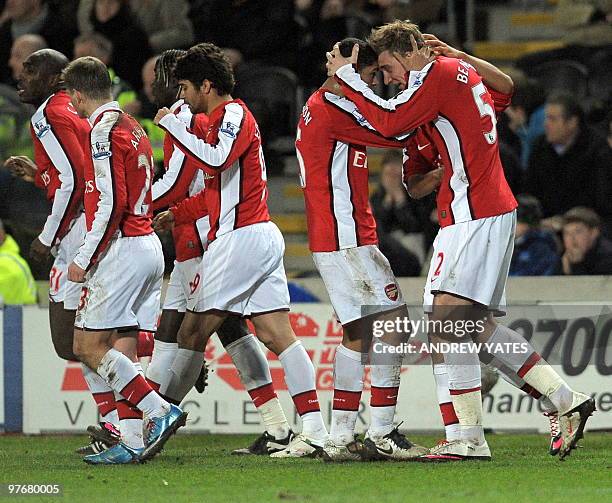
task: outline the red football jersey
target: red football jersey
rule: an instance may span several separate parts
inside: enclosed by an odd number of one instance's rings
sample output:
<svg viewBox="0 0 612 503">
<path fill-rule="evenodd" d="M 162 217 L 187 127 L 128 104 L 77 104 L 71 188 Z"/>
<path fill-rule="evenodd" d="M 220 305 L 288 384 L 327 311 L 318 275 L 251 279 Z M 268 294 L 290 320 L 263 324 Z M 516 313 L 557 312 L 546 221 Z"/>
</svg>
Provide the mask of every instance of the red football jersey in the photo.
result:
<svg viewBox="0 0 612 503">
<path fill-rule="evenodd" d="M 204 173 L 195 159 L 186 155 L 174 143 L 171 136 L 167 133 L 164 142 L 164 166 L 166 171 L 162 177 L 153 184 L 152 191 L 153 200 L 152 205 L 153 211 L 171 206 L 189 197 L 198 193 L 204 189 Z M 207 215 L 199 219 L 183 224 L 175 224 L 173 230 L 176 258 L 179 263 L 202 255 L 210 228 Z M 171 107 L 171 111 L 199 137 L 205 137 L 208 126 L 208 117 L 204 114 L 192 114 L 188 105 L 184 104 L 183 100 L 179 100 Z"/>
<path fill-rule="evenodd" d="M 385 138 L 372 128 L 359 112 L 354 103 L 322 88 L 313 93 L 304 107 L 297 129 L 296 152 L 300 169 L 300 182 L 304 192 L 310 251 L 315 252 L 329 252 L 359 246 L 377 244 L 376 224 L 369 203 L 368 171 L 366 145 L 381 147 L 399 148 L 403 145 L 398 140 Z"/>
<path fill-rule="evenodd" d="M 174 218 L 174 225 L 184 225 L 191 224 L 208 215 L 208 209 L 206 205 L 206 190 L 202 190 L 202 191 L 192 196 L 181 201 L 176 205 L 171 208 Z"/>
<path fill-rule="evenodd" d="M 215 238 L 238 228 L 270 220 L 267 204 L 266 168 L 261 145 L 261 138 L 258 126 L 252 114 L 241 100 L 232 100 L 218 106 L 209 117 L 209 127 L 205 137 L 201 138 L 189 132 L 186 126 L 173 114 L 167 114 L 158 124 L 171 135 L 174 141 L 184 152 L 203 164 L 206 185 L 205 198 L 211 227 L 207 241 L 212 242 Z"/>
<path fill-rule="evenodd" d="M 38 109 L 31 118 L 31 131 L 34 147 L 34 160 L 38 168 L 35 179 L 36 185 L 46 190 L 47 198 L 53 203 L 51 213 L 47 218 L 42 232 L 39 236 L 40 241 L 47 246 L 55 246 L 68 231 L 74 218 L 80 213 L 82 207 L 84 186 L 84 167 L 88 155 L 88 142 L 90 125 L 87 120 L 79 117 L 70 102 L 70 98 L 66 92 L 62 90 L 50 96 Z"/>
<path fill-rule="evenodd" d="M 98 108 L 89 119 L 93 127 L 90 134 L 91 158 L 85 170 L 85 208 L 87 227 L 87 234 L 74 262 L 82 268 L 87 270 L 95 263 L 107 247 L 110 240 L 117 235 L 128 237 L 152 234 L 151 181 L 153 177 L 153 161 L 151 144 L 146 134 L 138 122 L 132 117 L 121 111 L 117 102 L 113 101 Z"/>
<path fill-rule="evenodd" d="M 361 80 L 350 64 L 338 69 L 336 76 L 348 98 L 352 100 L 370 123 L 383 134 L 388 136 L 405 133 L 419 126 L 424 126 L 446 169 L 439 191 L 438 201 L 439 219 L 442 227 L 456 223 L 503 214 L 516 208 L 517 203 L 507 183 L 500 160 L 497 139 L 495 104 L 490 93 L 473 67 L 462 60 L 443 57 L 438 57 L 419 72 L 410 72 L 407 88 L 389 101 L 380 98 Z M 510 96 L 505 100 L 509 104 Z"/>
</svg>

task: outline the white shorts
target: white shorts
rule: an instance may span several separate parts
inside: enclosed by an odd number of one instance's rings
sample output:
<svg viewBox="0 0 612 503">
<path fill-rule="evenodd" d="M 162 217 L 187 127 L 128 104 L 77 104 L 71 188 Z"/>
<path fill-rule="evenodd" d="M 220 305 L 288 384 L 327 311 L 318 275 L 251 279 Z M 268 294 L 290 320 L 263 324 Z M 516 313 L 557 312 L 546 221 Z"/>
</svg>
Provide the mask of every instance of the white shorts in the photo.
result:
<svg viewBox="0 0 612 503">
<path fill-rule="evenodd" d="M 187 303 L 187 299 L 195 290 L 197 283 L 194 283 L 194 277 L 197 281 L 201 278 L 197 275 L 202 257 L 196 257 L 194 258 L 180 262 L 175 261 L 173 270 L 170 277 L 167 287 L 163 305 L 163 310 L 176 310 L 183 313 L 186 311 Z"/>
<path fill-rule="evenodd" d="M 424 293 L 424 311 L 431 312 L 435 292 L 445 292 L 469 299 L 500 313 L 504 311 L 506 305 L 505 288 L 513 251 L 516 222 L 516 210 L 502 215 L 454 224 L 440 229 L 433 245 L 433 253 Z"/>
<path fill-rule="evenodd" d="M 346 324 L 368 315 L 393 309 L 404 304 L 401 291 L 387 259 L 380 251 L 377 246 L 368 245 L 330 252 L 313 252 L 313 260 L 324 282 L 337 317 L 341 324 Z"/>
<path fill-rule="evenodd" d="M 111 242 L 98 263 L 89 273 L 83 288 L 80 303 L 76 314 L 75 327 L 93 330 L 110 330 L 114 329 L 156 331 L 159 313 L 164 264 L 162 248 L 158 237 L 154 233 L 144 236 L 115 238 Z"/>
<path fill-rule="evenodd" d="M 84 240 L 86 229 L 85 213 L 82 213 L 74 222 L 70 229 L 57 246 L 55 252 L 55 259 L 49 275 L 49 298 L 51 302 L 58 303 L 64 302 L 64 309 L 69 310 L 76 310 L 78 306 L 82 288 L 82 284 L 68 281 L 67 276 L 68 267 L 71 264 Z"/>
<path fill-rule="evenodd" d="M 214 310 L 224 311 L 244 316 L 289 309 L 289 294 L 283 260 L 285 247 L 283 237 L 276 225 L 270 221 L 246 226 L 223 235 L 213 241 L 204 254 L 199 271 L 192 281 L 196 287 L 194 293 L 189 298 L 187 307 L 190 311 L 203 312 Z"/>
</svg>

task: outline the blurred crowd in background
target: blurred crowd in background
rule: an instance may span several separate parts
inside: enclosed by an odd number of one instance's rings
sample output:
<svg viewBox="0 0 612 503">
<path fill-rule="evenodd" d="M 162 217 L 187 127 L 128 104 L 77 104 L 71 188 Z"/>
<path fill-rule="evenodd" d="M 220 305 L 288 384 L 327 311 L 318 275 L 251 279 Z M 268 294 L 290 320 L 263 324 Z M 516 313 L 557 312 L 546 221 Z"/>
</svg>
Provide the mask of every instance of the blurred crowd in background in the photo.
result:
<svg viewBox="0 0 612 503">
<path fill-rule="evenodd" d="M 156 54 L 170 48 L 186 48 L 200 41 L 210 41 L 224 48 L 234 67 L 237 84 L 234 96 L 243 99 L 254 113 L 261 127 L 269 175 L 292 177 L 287 160 L 295 156 L 293 142 L 298 113 L 309 94 L 325 80 L 325 52 L 337 41 L 348 36 L 366 38 L 372 27 L 396 18 L 411 19 L 456 47 L 470 51 L 464 0 L 163 0 L 0 0 L 0 161 L 17 154 L 33 156 L 28 124 L 33 109 L 20 103 L 15 87 L 24 61 L 32 52 L 49 46 L 71 57 L 93 55 L 108 65 L 113 82 L 113 92 L 120 105 L 142 123 L 151 138 L 157 163 L 162 161 L 163 132 L 151 122 L 157 110 L 151 92 Z M 612 51 L 612 0 L 557 0 L 555 4 L 564 44 L 560 48 L 525 56 L 504 69 L 512 76 L 516 87 L 512 105 L 498 120 L 500 150 L 508 181 L 519 200 L 517 237 L 511 275 L 612 274 L 612 165 L 612 117 L 611 113 Z M 382 157 L 382 169 L 371 199 L 379 230 L 380 246 L 398 276 L 420 276 L 437 229 L 434 196 L 416 201 L 409 198 L 402 185 L 402 153 L 389 151 Z M 5 256 L 21 247 L 23 256 L 44 222 L 50 208 L 42 192 L 0 168 L 0 262 L 0 277 Z M 475 33 L 479 40 L 488 40 L 486 13 L 489 6 L 504 4 L 524 9 L 548 3 L 538 0 L 476 2 Z M 48 270 L 30 263 L 36 279 L 45 279 Z M 398 91 L 380 84 L 379 92 L 387 97 Z"/>
</svg>

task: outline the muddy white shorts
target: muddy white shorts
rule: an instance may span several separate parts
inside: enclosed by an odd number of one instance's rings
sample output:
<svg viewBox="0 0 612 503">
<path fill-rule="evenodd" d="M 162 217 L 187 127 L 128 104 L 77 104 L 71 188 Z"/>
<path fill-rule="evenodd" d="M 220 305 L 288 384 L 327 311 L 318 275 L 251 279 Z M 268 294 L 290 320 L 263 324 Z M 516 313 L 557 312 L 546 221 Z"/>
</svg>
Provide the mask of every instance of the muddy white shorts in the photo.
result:
<svg viewBox="0 0 612 503">
<path fill-rule="evenodd" d="M 513 251 L 517 212 L 513 211 L 502 215 L 459 223 L 441 228 L 434 242 L 432 259 L 424 290 L 424 308 L 426 312 L 431 312 L 435 292 L 446 292 L 466 298 L 488 307 L 493 311 L 503 312 L 506 305 L 505 288 Z"/>
<path fill-rule="evenodd" d="M 387 259 L 380 251 L 377 246 L 369 245 L 328 252 L 313 252 L 313 260 L 324 282 L 337 317 L 341 324 L 346 324 L 368 315 L 392 309 L 405 304 L 398 284 Z"/>
<path fill-rule="evenodd" d="M 163 310 L 174 310 L 185 313 L 187 305 L 187 300 L 195 290 L 201 278 L 198 274 L 200 264 L 202 257 L 196 257 L 185 261 L 174 261 L 174 268 L 170 276 L 165 295 L 163 306 Z"/>
<path fill-rule="evenodd" d="M 78 306 L 81 293 L 82 284 L 68 281 L 68 268 L 77 254 L 80 247 L 83 243 L 86 231 L 86 226 L 85 215 L 83 212 L 74 222 L 67 234 L 62 238 L 55 251 L 55 259 L 49 275 L 49 298 L 51 302 L 58 303 L 64 302 L 64 309 L 69 310 L 76 310 Z"/>
<path fill-rule="evenodd" d="M 289 296 L 283 258 L 285 248 L 283 236 L 275 224 L 270 221 L 251 225 L 232 231 L 219 237 L 212 242 L 204 254 L 197 276 L 192 279 L 195 289 L 188 301 L 187 309 L 196 312 L 216 310 L 247 316 L 282 310 L 289 310 Z"/>
<path fill-rule="evenodd" d="M 159 314 L 161 290 L 164 267 L 163 254 L 161 244 L 155 233 L 143 236 L 129 237 L 121 237 L 113 239 L 99 261 L 89 272 L 83 287 L 75 322 L 75 327 L 92 330 L 109 330 L 114 329 L 156 331 Z"/>
</svg>

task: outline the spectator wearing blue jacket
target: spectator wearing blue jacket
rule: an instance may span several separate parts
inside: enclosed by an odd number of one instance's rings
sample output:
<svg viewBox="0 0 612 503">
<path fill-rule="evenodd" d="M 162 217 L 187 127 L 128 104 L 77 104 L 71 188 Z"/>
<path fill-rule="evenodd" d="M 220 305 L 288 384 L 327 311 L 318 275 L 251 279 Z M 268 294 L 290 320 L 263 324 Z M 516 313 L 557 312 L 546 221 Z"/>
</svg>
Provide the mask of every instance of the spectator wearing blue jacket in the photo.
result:
<svg viewBox="0 0 612 503">
<path fill-rule="evenodd" d="M 541 228 L 540 223 L 542 216 L 542 207 L 537 198 L 529 195 L 520 195 L 516 197 L 519 204 L 517 211 L 517 222 L 514 251 L 512 257 L 509 276 L 545 276 L 555 274 L 559 258 L 557 242 L 552 232 Z"/>
</svg>

